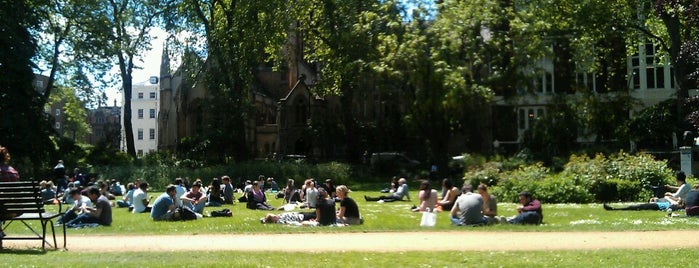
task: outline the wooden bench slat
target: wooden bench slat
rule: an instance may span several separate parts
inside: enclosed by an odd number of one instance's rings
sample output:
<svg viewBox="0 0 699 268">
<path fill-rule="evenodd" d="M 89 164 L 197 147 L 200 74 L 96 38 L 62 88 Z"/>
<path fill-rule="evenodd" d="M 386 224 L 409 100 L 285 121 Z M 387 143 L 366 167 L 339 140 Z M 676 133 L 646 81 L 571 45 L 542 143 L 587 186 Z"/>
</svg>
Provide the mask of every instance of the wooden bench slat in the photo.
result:
<svg viewBox="0 0 699 268">
<path fill-rule="evenodd" d="M 55 218 L 63 215 L 60 204 L 57 212 L 46 212 L 38 181 L 20 181 L 18 182 L 0 182 L 0 211 L 2 219 L 6 221 L 2 227 L 4 229 L 14 221 L 20 221 L 24 223 L 26 227 L 33 231 L 36 237 L 14 237 L 10 236 L 4 237 L 0 237 L 0 248 L 2 248 L 2 240 L 20 240 L 31 239 L 42 240 L 42 249 L 48 242 L 46 233 L 47 225 Z M 28 225 L 23 221 L 34 220 L 41 221 L 41 229 L 35 232 L 31 225 Z M 56 241 L 54 228 L 51 226 L 50 234 L 52 234 L 54 247 L 58 248 Z M 66 242 L 65 224 L 63 227 L 64 247 Z"/>
<path fill-rule="evenodd" d="M 41 213 L 45 212 L 45 209 L 41 208 L 11 208 L 13 209 L 9 209 L 3 210 L 3 213 L 12 214 L 34 213 Z"/>
<path fill-rule="evenodd" d="M 12 193 L 19 193 L 32 194 L 36 194 L 40 193 L 40 189 L 38 188 L 34 189 L 20 188 L 0 188 L 0 195 L 6 195 Z"/>
<path fill-rule="evenodd" d="M 40 182 L 38 181 L 16 181 L 12 182 L 3 182 L 0 184 L 0 188 L 9 187 L 39 187 Z"/>
<path fill-rule="evenodd" d="M 19 197 L 9 198 L 0 198 L 0 205 L 3 204 L 9 204 L 16 203 L 14 204 L 21 203 L 42 203 L 43 199 L 42 198 L 38 198 L 35 196 L 27 197 L 29 196 L 17 196 Z"/>
</svg>

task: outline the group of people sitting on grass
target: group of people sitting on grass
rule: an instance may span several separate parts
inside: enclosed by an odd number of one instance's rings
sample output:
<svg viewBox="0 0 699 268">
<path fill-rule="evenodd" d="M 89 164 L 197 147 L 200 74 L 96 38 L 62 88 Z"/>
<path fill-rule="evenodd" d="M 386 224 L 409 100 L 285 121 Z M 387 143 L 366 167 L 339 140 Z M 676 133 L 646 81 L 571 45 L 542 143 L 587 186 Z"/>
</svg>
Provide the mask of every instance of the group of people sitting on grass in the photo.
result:
<svg viewBox="0 0 699 268">
<path fill-rule="evenodd" d="M 122 200 L 112 203 L 109 198 L 114 198 L 107 183 L 100 181 L 91 186 L 81 189 L 72 183 L 64 195 L 65 201 L 73 205 L 58 222 L 73 227 L 111 224 L 111 206 L 127 207 L 134 213 L 149 213 L 152 219 L 158 221 L 177 220 L 183 218 L 183 214 L 193 214 L 195 218 L 201 218 L 205 207 L 233 203 L 235 190 L 228 176 L 222 176 L 220 182 L 216 177 L 209 187 L 203 187 L 201 180 L 196 180 L 188 189 L 181 178 L 176 179 L 151 205 L 152 196 L 148 197 L 148 183 L 139 181 L 129 184 Z M 282 209 L 290 205 L 294 208 L 306 208 L 311 210 L 296 212 L 286 212 L 278 214 L 268 214 L 261 219 L 261 223 L 274 223 L 296 225 L 354 225 L 364 223 L 357 204 L 349 195 L 350 190 L 344 185 L 335 187 L 330 179 L 318 187 L 314 179 L 307 179 L 300 189 L 296 189 L 293 180 L 289 180 L 285 188 L 278 191 L 285 204 L 277 209 L 269 204 L 265 193 L 260 186 L 265 180 L 253 181 L 243 194 L 247 209 L 266 210 Z M 477 185 L 477 193 L 472 192 L 472 186 L 467 184 L 458 190 L 448 178 L 441 181 L 441 194 L 426 180 L 421 181 L 418 192 L 418 204 L 410 208 L 414 212 L 431 212 L 448 211 L 452 224 L 459 226 L 469 226 L 501 223 L 514 224 L 540 224 L 543 219 L 541 202 L 525 191 L 518 194 L 520 205 L 517 209 L 518 214 L 508 218 L 497 215 L 497 198 L 488 192 L 488 186 L 484 184 Z M 676 176 L 676 186 L 665 185 L 664 189 L 668 191 L 650 199 L 648 203 L 638 204 L 615 208 L 605 203 L 603 207 L 607 210 L 656 210 L 665 211 L 685 209 L 687 216 L 699 216 L 699 184 L 690 189 L 684 173 L 680 171 Z M 364 196 L 366 201 L 389 202 L 405 200 L 411 201 L 406 178 L 395 179 L 387 195 L 375 197 Z"/>
<path fill-rule="evenodd" d="M 603 206 L 605 210 L 646 210 L 667 211 L 671 213 L 676 210 L 680 210 L 684 209 L 686 216 L 699 216 L 699 184 L 695 184 L 692 188 L 686 181 L 686 174 L 682 171 L 678 171 L 675 177 L 676 181 L 676 185 L 665 185 L 662 187 L 657 187 L 655 196 L 649 199 L 648 203 L 634 204 L 616 208 L 604 203 Z"/>
<path fill-rule="evenodd" d="M 344 185 L 334 186 L 331 179 L 327 179 L 323 185 L 316 186 L 316 181 L 313 179 L 306 179 L 300 189 L 295 189 L 294 179 L 289 179 L 285 188 L 280 190 L 278 197 L 283 199 L 284 205 L 278 209 L 291 210 L 297 207 L 310 209 L 313 211 L 299 212 L 286 212 L 279 214 L 270 213 L 261 219 L 261 223 L 273 223 L 293 225 L 355 225 L 363 223 L 357 203 L 348 195 L 350 191 L 348 187 Z M 259 188 L 258 181 L 252 183 L 252 187 L 250 191 L 246 192 L 247 199 L 247 203 L 246 207 L 250 209 L 267 210 L 276 210 L 267 202 L 265 193 Z M 339 203 L 339 208 L 336 209 L 336 203 Z"/>
<path fill-rule="evenodd" d="M 410 209 L 414 212 L 432 212 L 449 211 L 452 224 L 460 226 L 480 225 L 500 223 L 519 224 L 541 224 L 543 217 L 540 201 L 532 197 L 531 193 L 525 191 L 519 194 L 519 201 L 521 205 L 517 208 L 518 214 L 509 218 L 497 216 L 497 201 L 496 197 L 488 193 L 488 187 L 485 183 L 477 186 L 477 194 L 472 192 L 472 185 L 465 184 L 460 190 L 454 186 L 450 179 L 443 179 L 441 183 L 441 196 L 438 196 L 437 190 L 432 188 L 428 180 L 422 180 L 419 187 L 418 198 L 419 203 Z M 394 177 L 387 195 L 375 197 L 365 196 L 365 201 L 389 202 L 405 200 L 410 201 L 407 182 L 405 178 L 398 179 Z"/>
</svg>

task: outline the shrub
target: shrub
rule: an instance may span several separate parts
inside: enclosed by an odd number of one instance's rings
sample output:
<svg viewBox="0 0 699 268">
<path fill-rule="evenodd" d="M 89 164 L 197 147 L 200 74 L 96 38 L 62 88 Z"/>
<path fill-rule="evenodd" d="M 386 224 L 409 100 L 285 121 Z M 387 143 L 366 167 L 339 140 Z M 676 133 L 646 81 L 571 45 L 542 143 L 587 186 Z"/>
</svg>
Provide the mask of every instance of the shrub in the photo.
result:
<svg viewBox="0 0 699 268">
<path fill-rule="evenodd" d="M 522 191 L 528 191 L 537 196 L 540 191 L 540 184 L 538 183 L 549 175 L 549 168 L 544 167 L 542 163 L 537 163 L 533 165 L 521 166 L 519 169 L 502 174 L 498 185 L 492 188 L 492 192 L 501 200 L 505 202 L 516 202 L 518 199 L 518 194 Z"/>
<path fill-rule="evenodd" d="M 192 166 L 175 164 L 171 166 L 162 162 L 144 161 L 141 166 L 130 165 L 118 166 L 104 166 L 94 167 L 93 171 L 99 174 L 100 179 L 117 179 L 124 183 L 137 179 L 141 179 L 150 183 L 155 189 L 161 189 L 178 177 L 189 177 L 191 182 L 199 177 L 206 184 L 210 183 L 212 178 L 227 175 L 231 177 L 233 184 L 247 180 L 256 180 L 260 174 L 270 177 L 274 177 L 280 185 L 285 184 L 286 179 L 293 178 L 299 187 L 304 179 L 313 177 L 320 181 L 331 177 L 337 184 L 350 182 L 350 166 L 342 163 L 332 162 L 314 165 L 269 161 L 255 161 L 243 162 L 230 165 L 204 166 L 196 165 Z"/>
<path fill-rule="evenodd" d="M 572 155 L 560 173 L 555 174 L 547 167 L 540 163 L 529 165 L 521 165 L 518 169 L 509 171 L 500 169 L 498 163 L 486 163 L 479 168 L 466 172 L 464 179 L 469 183 L 475 186 L 478 182 L 486 182 L 493 186 L 492 191 L 499 199 L 505 202 L 517 202 L 517 194 L 525 190 L 530 192 L 543 202 L 552 203 L 585 203 L 595 201 L 646 201 L 652 194 L 649 186 L 670 184 L 674 174 L 667 166 L 665 161 L 655 160 L 651 155 L 645 154 L 631 155 L 623 151 L 606 157 L 600 153 L 593 158 L 584 155 Z"/>
</svg>

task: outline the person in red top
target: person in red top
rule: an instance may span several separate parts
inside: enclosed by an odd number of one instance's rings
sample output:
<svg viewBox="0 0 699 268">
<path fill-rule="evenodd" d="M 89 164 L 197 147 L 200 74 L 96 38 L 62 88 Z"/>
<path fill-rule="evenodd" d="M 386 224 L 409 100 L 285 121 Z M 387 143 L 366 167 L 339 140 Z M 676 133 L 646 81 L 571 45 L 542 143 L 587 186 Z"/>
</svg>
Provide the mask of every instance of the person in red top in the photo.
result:
<svg viewBox="0 0 699 268">
<path fill-rule="evenodd" d="M 543 218 L 541 203 L 538 199 L 534 199 L 529 192 L 524 191 L 518 194 L 520 204 L 522 205 L 517 208 L 519 214 L 513 218 L 506 221 L 511 224 L 539 224 L 542 222 Z"/>
<path fill-rule="evenodd" d="M 4 147 L 0 145 L 0 182 L 8 182 L 19 181 L 19 174 L 13 167 L 9 165 L 10 155 L 9 151 Z M 10 219 L 18 215 L 14 214 L 0 214 L 0 237 L 4 237 L 5 235 L 1 227 L 4 227 L 4 223 L 3 219 Z"/>
<path fill-rule="evenodd" d="M 0 145 L 0 182 L 6 182 L 19 181 L 20 177 L 18 172 L 13 167 L 9 165 L 9 160 L 11 159 L 9 151 L 4 147 Z"/>
</svg>

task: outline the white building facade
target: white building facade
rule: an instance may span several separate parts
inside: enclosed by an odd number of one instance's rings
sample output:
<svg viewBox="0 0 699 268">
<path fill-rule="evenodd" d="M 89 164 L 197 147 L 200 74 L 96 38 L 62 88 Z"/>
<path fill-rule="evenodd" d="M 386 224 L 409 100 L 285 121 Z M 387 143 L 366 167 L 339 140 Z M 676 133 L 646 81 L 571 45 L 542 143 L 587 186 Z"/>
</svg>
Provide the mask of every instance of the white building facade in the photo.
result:
<svg viewBox="0 0 699 268">
<path fill-rule="evenodd" d="M 156 76 L 147 81 L 133 85 L 132 91 L 131 108 L 132 116 L 131 120 L 133 129 L 134 144 L 137 156 L 141 157 L 149 153 L 153 153 L 157 150 L 158 140 L 158 125 L 157 118 L 159 106 L 159 82 Z M 126 143 L 125 138 L 122 138 L 121 149 L 126 152 Z M 125 137 L 124 132 L 123 119 L 122 122 L 122 137 Z M 122 109 L 122 118 L 124 113 Z"/>
</svg>

